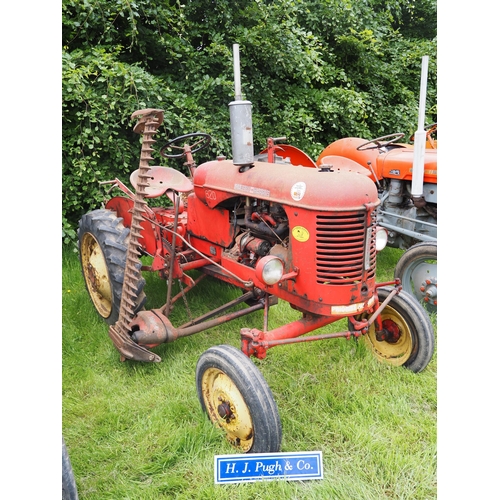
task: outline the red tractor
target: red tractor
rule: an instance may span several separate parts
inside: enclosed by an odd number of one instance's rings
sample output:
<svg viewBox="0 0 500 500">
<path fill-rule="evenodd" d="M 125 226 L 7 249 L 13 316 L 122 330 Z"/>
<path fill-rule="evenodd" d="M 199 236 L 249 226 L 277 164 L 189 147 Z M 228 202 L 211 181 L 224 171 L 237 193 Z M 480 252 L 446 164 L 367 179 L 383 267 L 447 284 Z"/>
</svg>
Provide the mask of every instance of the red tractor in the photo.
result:
<svg viewBox="0 0 500 500">
<path fill-rule="evenodd" d="M 131 116 L 137 120 L 134 131 L 143 135 L 139 168 L 130 175 L 131 189 L 118 179 L 104 182 L 119 190 L 121 194 L 108 200 L 104 208 L 86 213 L 79 222 L 79 251 L 85 283 L 96 310 L 109 325 L 109 334 L 123 360 L 154 362 L 162 361 L 152 348 L 206 330 L 263 309 L 263 327 L 241 328 L 241 350 L 225 344 L 210 348 L 199 358 L 195 376 L 200 403 L 213 423 L 221 427 L 234 447 L 240 452 L 271 452 L 280 450 L 281 425 L 277 407 L 269 387 L 250 357 L 265 358 L 269 349 L 282 344 L 338 338 L 363 338 L 379 360 L 420 372 L 427 366 L 434 352 L 434 333 L 428 314 L 413 296 L 403 291 L 398 280 L 376 283 L 376 257 L 385 233 L 377 224 L 377 209 L 380 204 L 375 183 L 366 174 L 366 169 L 352 160 L 338 157 L 319 168 L 286 164 L 272 155 L 273 141 L 269 140 L 271 154 L 254 156 L 251 117 L 251 103 L 237 98 L 230 106 L 233 160 L 220 157 L 197 166 L 192 155 L 209 145 L 210 135 L 199 133 L 185 135 L 169 141 L 159 150 L 162 158 L 183 158 L 191 175 L 163 166 L 151 166 L 154 136 L 164 117 L 159 109 L 141 109 Z M 216 279 L 241 289 L 241 296 L 182 325 L 174 325 L 168 317 L 177 301 L 186 302 L 188 292 L 205 278 Z M 162 307 L 145 310 L 144 273 L 151 272 L 166 281 L 166 302 Z M 268 328 L 269 309 L 281 299 L 301 313 L 300 319 L 273 329 Z M 345 331 L 312 335 L 305 334 L 347 318 Z M 149 206 L 148 199 L 164 198 L 164 207 Z M 174 295 L 173 282 L 177 282 L 181 290 Z"/>
</svg>

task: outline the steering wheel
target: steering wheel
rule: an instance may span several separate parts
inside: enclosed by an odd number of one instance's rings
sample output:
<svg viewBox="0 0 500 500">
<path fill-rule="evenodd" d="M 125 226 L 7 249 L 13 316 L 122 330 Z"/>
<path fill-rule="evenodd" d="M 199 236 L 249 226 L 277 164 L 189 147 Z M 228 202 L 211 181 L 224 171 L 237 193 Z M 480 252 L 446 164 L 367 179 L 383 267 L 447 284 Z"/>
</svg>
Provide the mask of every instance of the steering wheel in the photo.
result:
<svg viewBox="0 0 500 500">
<path fill-rule="evenodd" d="M 437 122 L 435 123 L 433 123 L 424 127 L 424 130 L 427 131 L 427 135 L 430 135 L 436 132 L 437 130 Z"/>
<path fill-rule="evenodd" d="M 207 148 L 211 141 L 211 135 L 204 133 L 191 133 L 189 134 L 183 135 L 175 138 L 171 140 L 160 149 L 160 153 L 162 157 L 173 159 L 178 158 L 182 158 L 186 153 L 185 145 L 181 146 L 176 144 L 187 139 L 192 138 L 199 138 L 196 140 L 191 145 L 187 146 L 191 153 L 195 153 L 201 150 Z M 170 154 L 166 153 L 166 150 L 171 149 L 178 149 L 182 150 L 182 153 Z"/>
<path fill-rule="evenodd" d="M 405 133 L 396 133 L 376 138 L 366 142 L 360 145 L 356 148 L 358 151 L 362 151 L 372 149 L 378 149 L 389 145 L 404 137 Z M 373 143 L 373 146 L 365 147 Z M 385 142 L 383 143 L 380 142 L 385 140 Z"/>
<path fill-rule="evenodd" d="M 430 136 L 436 132 L 437 132 L 437 122 L 428 125 L 424 127 L 424 131 L 426 131 L 426 136 L 427 140 L 430 140 L 428 139 L 432 137 Z M 410 138 L 409 140 L 412 141 L 414 141 L 414 133 Z"/>
</svg>

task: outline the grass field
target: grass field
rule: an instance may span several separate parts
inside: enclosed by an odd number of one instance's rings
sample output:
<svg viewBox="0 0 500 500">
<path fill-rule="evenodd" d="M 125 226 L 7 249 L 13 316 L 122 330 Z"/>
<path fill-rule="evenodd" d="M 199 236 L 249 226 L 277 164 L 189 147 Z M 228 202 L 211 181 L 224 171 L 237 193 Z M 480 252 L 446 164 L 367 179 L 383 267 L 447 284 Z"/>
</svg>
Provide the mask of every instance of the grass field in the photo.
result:
<svg viewBox="0 0 500 500">
<path fill-rule="evenodd" d="M 73 467 L 80 499 L 87 500 L 118 499 L 151 500 L 161 498 L 190 499 L 388 499 L 429 500 L 437 497 L 437 354 L 422 373 L 415 374 L 406 369 L 388 366 L 377 362 L 361 341 L 339 339 L 277 347 L 270 350 L 266 359 L 254 361 L 270 386 L 279 409 L 283 431 L 282 451 L 323 451 L 324 479 L 300 482 L 275 481 L 234 485 L 214 485 L 213 456 L 235 452 L 202 412 L 196 393 L 195 370 L 198 357 L 212 345 L 227 344 L 239 347 L 241 327 L 262 327 L 262 311 L 224 325 L 153 349 L 163 358 L 161 363 L 145 364 L 129 361 L 122 363 L 108 335 L 108 328 L 94 310 L 84 286 L 77 255 L 63 250 L 62 385 L 62 429 Z M 200 313 L 206 304 L 213 305 L 226 301 L 239 292 L 208 278 L 187 296 L 192 314 Z M 401 251 L 388 248 L 379 255 L 378 281 L 389 280 Z M 152 276 L 147 276 L 148 308 L 161 306 L 165 298 L 165 283 Z M 298 318 L 298 313 L 281 301 L 270 313 L 270 328 Z M 177 326 L 188 318 L 180 300 L 169 318 Z M 324 328 L 324 332 L 345 329 L 345 323 Z"/>
</svg>

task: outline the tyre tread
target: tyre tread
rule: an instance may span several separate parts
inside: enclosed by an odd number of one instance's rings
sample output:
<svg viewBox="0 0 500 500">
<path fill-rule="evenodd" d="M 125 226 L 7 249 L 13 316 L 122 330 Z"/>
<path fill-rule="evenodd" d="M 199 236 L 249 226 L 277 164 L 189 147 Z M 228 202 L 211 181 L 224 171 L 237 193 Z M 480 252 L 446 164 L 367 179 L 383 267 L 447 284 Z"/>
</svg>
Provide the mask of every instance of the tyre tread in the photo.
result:
<svg viewBox="0 0 500 500">
<path fill-rule="evenodd" d="M 207 412 L 202 394 L 201 379 L 205 370 L 211 367 L 215 367 L 225 372 L 234 382 L 249 407 L 253 406 L 261 409 L 259 417 L 265 417 L 254 420 L 254 425 L 259 428 L 255 431 L 253 447 L 247 452 L 254 453 L 276 452 L 280 450 L 282 435 L 281 423 L 277 407 L 269 387 L 261 373 L 252 361 L 237 348 L 227 345 L 220 345 L 209 348 L 199 359 L 196 370 L 196 380 L 198 396 L 203 411 Z"/>
<path fill-rule="evenodd" d="M 394 296 L 389 305 L 398 311 L 403 317 L 407 316 L 406 320 L 410 322 L 409 327 L 415 330 L 413 339 L 415 345 L 410 358 L 402 365 L 415 373 L 423 371 L 431 360 L 434 352 L 434 330 L 429 316 L 421 304 L 416 299 L 413 295 L 401 289 L 398 295 Z M 390 287 L 382 287 L 378 289 L 380 301 L 384 301 L 393 289 Z"/>
<path fill-rule="evenodd" d="M 79 220 L 78 235 L 80 246 L 84 233 L 90 233 L 96 239 L 101 247 L 108 269 L 109 278 L 111 282 L 113 297 L 112 311 L 108 318 L 103 318 L 107 324 L 112 325 L 117 321 L 119 312 L 122 290 L 123 286 L 127 252 L 127 246 L 130 230 L 123 226 L 123 219 L 117 216 L 113 211 L 106 209 L 99 209 L 87 213 Z M 144 292 L 145 280 L 141 277 L 137 287 L 136 294 L 138 298 L 136 311 L 143 308 L 146 300 L 146 296 Z"/>
</svg>

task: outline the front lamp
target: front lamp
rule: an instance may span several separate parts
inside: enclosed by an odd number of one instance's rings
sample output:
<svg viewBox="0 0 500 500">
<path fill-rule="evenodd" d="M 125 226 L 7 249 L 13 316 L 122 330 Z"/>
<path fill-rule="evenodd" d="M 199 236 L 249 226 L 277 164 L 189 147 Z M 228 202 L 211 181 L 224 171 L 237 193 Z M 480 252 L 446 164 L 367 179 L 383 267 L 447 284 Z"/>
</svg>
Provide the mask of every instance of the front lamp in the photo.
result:
<svg viewBox="0 0 500 500">
<path fill-rule="evenodd" d="M 271 286 L 275 284 L 281 280 L 284 272 L 284 266 L 282 260 L 275 256 L 265 256 L 257 262 L 256 271 L 256 275 L 259 280 L 267 285 Z"/>
<path fill-rule="evenodd" d="M 386 229 L 382 227 L 377 227 L 376 232 L 376 251 L 379 252 L 385 248 L 387 244 L 388 238 L 388 233 Z"/>
</svg>

